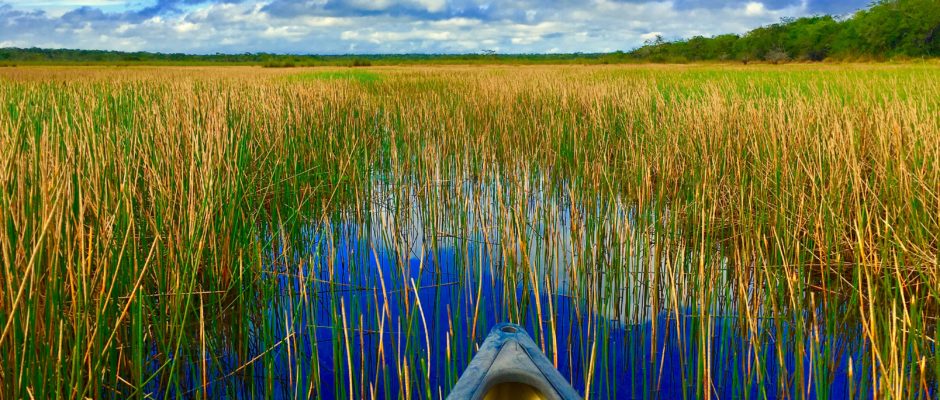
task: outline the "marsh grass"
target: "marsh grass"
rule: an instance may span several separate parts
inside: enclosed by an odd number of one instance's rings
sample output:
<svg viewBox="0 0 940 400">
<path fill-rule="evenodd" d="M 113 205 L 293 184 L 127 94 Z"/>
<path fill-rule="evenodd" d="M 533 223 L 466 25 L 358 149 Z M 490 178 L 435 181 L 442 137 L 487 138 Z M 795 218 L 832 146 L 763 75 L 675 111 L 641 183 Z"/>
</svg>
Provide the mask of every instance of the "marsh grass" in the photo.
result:
<svg viewBox="0 0 940 400">
<path fill-rule="evenodd" d="M 791 398 L 935 398 L 940 372 L 938 337 L 940 182 L 940 73 L 928 66 L 850 66 L 735 67 L 503 67 L 393 68 L 319 73 L 243 68 L 19 68 L 1 71 L 0 100 L 0 288 L 0 393 L 9 398 L 182 397 L 259 394 L 287 397 L 437 397 L 447 393 L 495 321 L 522 322 L 561 371 L 587 396 Z"/>
<path fill-rule="evenodd" d="M 380 73 L 358 70 L 352 70 L 348 71 L 328 71 L 308 72 L 290 75 L 288 79 L 295 82 L 326 80 L 348 80 L 366 84 L 370 84 L 379 81 L 382 77 Z"/>
</svg>

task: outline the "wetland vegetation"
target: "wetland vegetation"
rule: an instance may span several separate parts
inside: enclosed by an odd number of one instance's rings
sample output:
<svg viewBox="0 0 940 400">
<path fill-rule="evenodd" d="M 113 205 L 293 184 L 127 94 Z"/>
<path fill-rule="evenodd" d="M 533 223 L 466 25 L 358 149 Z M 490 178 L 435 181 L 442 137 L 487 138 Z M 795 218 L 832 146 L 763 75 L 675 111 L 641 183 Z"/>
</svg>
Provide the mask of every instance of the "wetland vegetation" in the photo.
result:
<svg viewBox="0 0 940 400">
<path fill-rule="evenodd" d="M 518 322 L 580 393 L 589 398 L 936 398 L 940 376 L 938 301 L 940 297 L 940 69 L 924 65 L 373 67 L 354 70 L 179 67 L 90 68 L 42 67 L 0 69 L 0 398 L 172 398 L 259 397 L 296 398 L 435 398 L 445 396 L 494 323 Z"/>
</svg>

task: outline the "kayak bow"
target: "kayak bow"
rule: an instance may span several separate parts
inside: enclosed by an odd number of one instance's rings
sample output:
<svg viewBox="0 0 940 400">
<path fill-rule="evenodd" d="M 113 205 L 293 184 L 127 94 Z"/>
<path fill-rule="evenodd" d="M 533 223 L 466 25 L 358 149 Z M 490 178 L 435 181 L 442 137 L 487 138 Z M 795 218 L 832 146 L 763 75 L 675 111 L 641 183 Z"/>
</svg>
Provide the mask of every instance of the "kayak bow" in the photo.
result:
<svg viewBox="0 0 940 400">
<path fill-rule="evenodd" d="M 539 349 L 522 327 L 515 324 L 498 324 L 493 329 L 477 353 L 466 368 L 448 397 L 449 400 L 469 400 L 528 399 L 565 400 L 580 399 L 579 395 Z"/>
</svg>

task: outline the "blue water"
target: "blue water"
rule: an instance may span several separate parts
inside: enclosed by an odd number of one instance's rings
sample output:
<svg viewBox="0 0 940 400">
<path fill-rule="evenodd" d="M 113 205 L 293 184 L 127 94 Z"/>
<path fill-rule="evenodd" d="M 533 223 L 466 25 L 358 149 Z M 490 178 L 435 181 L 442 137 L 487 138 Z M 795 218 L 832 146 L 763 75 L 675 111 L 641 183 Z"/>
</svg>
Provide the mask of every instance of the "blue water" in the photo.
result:
<svg viewBox="0 0 940 400">
<path fill-rule="evenodd" d="M 863 398 L 868 397 L 861 365 L 855 365 L 856 376 L 849 380 L 849 360 L 861 360 L 865 351 L 858 326 L 846 322 L 833 331 L 799 338 L 794 323 L 805 324 L 815 311 L 807 310 L 803 321 L 773 320 L 760 314 L 756 332 L 745 329 L 731 299 L 706 305 L 687 303 L 652 309 L 647 278 L 630 271 L 617 278 L 605 271 L 580 271 L 583 282 L 576 283 L 559 264 L 570 264 L 572 240 L 569 236 L 553 245 L 542 244 L 551 256 L 523 269 L 517 259 L 507 258 L 494 234 L 487 244 L 483 224 L 472 224 L 470 237 L 425 232 L 417 222 L 399 226 L 373 211 L 371 225 L 358 225 L 351 217 L 311 226 L 304 234 L 301 251 L 286 252 L 272 234 L 267 270 L 260 276 L 257 311 L 248 317 L 205 328 L 212 342 L 205 351 L 190 346 L 179 353 L 178 390 L 155 381 L 146 387 L 152 396 L 193 397 L 203 394 L 202 358 L 206 358 L 206 395 L 210 398 L 344 398 L 359 397 L 395 398 L 404 397 L 400 376 L 409 375 L 408 395 L 418 398 L 445 396 L 490 330 L 498 322 L 522 324 L 578 392 L 601 398 L 700 398 L 706 368 L 709 372 L 712 398 L 775 398 L 782 397 L 847 398 L 851 387 Z M 562 206 L 556 220 L 543 219 L 529 225 L 536 238 L 552 224 L 567 228 L 572 212 Z M 618 215 L 632 221 L 636 213 L 622 209 Z M 628 269 L 644 265 L 641 261 L 626 264 Z M 826 365 L 809 365 L 817 359 L 827 360 Z M 806 376 L 806 382 L 795 382 L 794 376 Z M 164 364 L 152 361 L 152 372 Z M 785 371 L 778 367 L 783 356 Z M 420 214 L 411 209 L 412 220 Z"/>
<path fill-rule="evenodd" d="M 421 307 L 414 300 L 414 288 L 404 286 L 401 272 L 389 267 L 394 254 L 377 251 L 390 301 L 382 340 L 386 353 L 383 367 L 389 379 L 377 374 L 378 320 L 383 302 L 375 258 L 355 227 L 347 225 L 332 246 L 320 243 L 322 234 L 313 240 L 310 250 L 321 253 L 315 264 L 308 264 L 303 277 L 279 275 L 276 279 L 283 297 L 269 300 L 263 312 L 271 322 L 264 336 L 277 339 L 294 332 L 289 353 L 285 344 L 255 343 L 250 354 L 269 353 L 242 373 L 226 376 L 247 361 L 222 348 L 209 365 L 208 397 L 305 397 L 309 393 L 325 398 L 349 397 L 348 366 L 345 342 L 349 342 L 355 397 L 371 393 L 380 398 L 397 397 L 402 389 L 397 379 L 403 364 L 395 361 L 407 359 L 415 377 L 429 376 L 431 380 L 414 379 L 411 394 L 418 397 L 445 395 L 492 326 L 505 320 L 523 324 L 538 343 L 542 343 L 534 299 L 522 284 L 509 291 L 501 290 L 503 279 L 493 274 L 494 263 L 481 243 L 466 243 L 466 261 L 454 247 L 443 247 L 438 252 L 426 251 L 422 259 L 409 256 L 407 273 L 419 290 Z M 584 393 L 592 348 L 595 353 L 592 395 L 607 398 L 682 398 L 684 394 L 696 397 L 697 372 L 703 349 L 696 340 L 703 321 L 687 309 L 684 316 L 662 311 L 656 315 L 660 328 L 653 348 L 652 321 L 628 324 L 593 313 L 585 305 L 568 295 L 541 295 L 542 306 L 554 300 L 557 350 L 545 345 L 550 360 L 557 356 L 557 367 L 579 392 Z M 793 376 L 798 358 L 789 344 L 785 356 L 788 371 L 777 371 L 777 353 L 768 340 L 757 351 L 765 377 L 743 386 L 745 374 L 755 374 L 748 337 L 743 337 L 733 314 L 714 318 L 711 350 L 714 391 L 720 398 L 776 398 L 783 383 L 790 385 L 786 392 L 795 393 L 797 382 L 781 382 L 781 376 Z M 847 368 L 849 356 L 864 350 L 849 339 L 860 337 L 859 332 L 840 332 L 823 340 L 840 356 L 833 356 L 834 364 L 825 374 L 827 397 L 846 398 L 848 389 Z M 473 323 L 472 310 L 480 276 L 478 267 L 482 261 L 483 280 L 477 332 L 472 343 L 469 332 Z M 194 363 L 180 375 L 184 389 L 201 387 L 199 366 Z M 335 318 L 334 308 L 346 311 L 348 338 L 342 334 L 342 322 Z M 320 386 L 312 385 L 313 353 L 318 361 Z M 309 307 L 297 307 L 301 290 L 307 291 Z M 409 341 L 407 356 L 396 356 L 394 349 Z M 675 326 L 678 317 L 685 341 L 680 343 Z M 818 389 L 814 384 L 804 391 L 814 398 Z M 403 297 L 406 291 L 411 301 L 406 315 Z M 331 258 L 334 262 L 332 280 L 326 265 Z M 549 324 L 547 310 L 543 310 L 543 328 Z M 287 293 L 292 293 L 295 309 L 290 309 Z M 359 314 L 365 331 L 359 336 Z M 758 335 L 774 335 L 762 329 Z M 810 361 L 808 354 L 803 357 L 807 366 Z M 425 323 L 429 340 L 425 341 Z M 520 301 L 515 308 L 510 301 Z M 783 325 L 784 336 L 790 335 Z"/>
</svg>

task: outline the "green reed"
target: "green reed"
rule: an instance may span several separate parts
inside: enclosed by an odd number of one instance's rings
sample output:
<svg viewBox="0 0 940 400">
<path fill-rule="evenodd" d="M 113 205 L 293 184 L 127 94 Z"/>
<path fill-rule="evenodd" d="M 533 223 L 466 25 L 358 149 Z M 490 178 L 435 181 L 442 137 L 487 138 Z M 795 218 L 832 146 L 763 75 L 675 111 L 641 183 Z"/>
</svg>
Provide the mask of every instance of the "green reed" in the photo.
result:
<svg viewBox="0 0 940 400">
<path fill-rule="evenodd" d="M 760 397 L 832 397 L 828 390 L 842 354 L 863 354 L 851 362 L 859 397 L 927 398 L 940 382 L 937 235 L 940 230 L 940 98 L 940 74 L 931 67 L 850 65 L 766 67 L 518 67 L 376 68 L 341 79 L 257 69 L 20 69 L 5 71 L 0 91 L 0 256 L 1 393 L 6 397 L 139 397 L 158 388 L 162 395 L 204 397 L 207 385 L 240 379 L 246 391 L 270 393 L 284 387 L 290 397 L 318 397 L 326 384 L 342 397 L 368 397 L 400 386 L 402 398 L 445 395 L 496 318 L 529 323 L 533 338 L 553 361 L 568 357 L 566 375 L 592 396 L 618 395 L 617 368 L 643 364 L 628 395 L 648 397 L 662 387 L 661 356 L 668 345 L 699 349 L 682 354 L 686 398 L 715 396 L 713 385 L 730 379 L 742 398 L 757 383 Z M 427 321 L 438 306 L 417 293 L 441 293 L 427 283 L 456 285 L 467 292 L 446 321 Z M 379 251 L 365 243 L 342 257 L 335 255 L 343 221 L 357 222 L 388 248 Z M 449 245 L 459 273 L 454 283 L 434 274 L 439 260 L 422 261 L 416 274 L 408 264 L 414 251 L 436 255 Z M 633 328 L 649 322 L 651 330 L 626 349 L 612 349 L 609 319 Z M 316 265 L 329 290 L 310 294 L 306 285 L 282 287 L 276 277 L 311 284 L 304 267 Z M 330 339 L 307 351 L 297 337 L 328 329 Z M 737 353 L 750 365 L 725 379 L 721 367 Z M 298 315 L 328 312 L 330 326 L 301 325 Z M 483 285 L 500 285 L 502 305 L 481 302 Z M 862 352 L 837 341 L 837 331 L 861 337 Z M 371 301 L 349 301 L 345 291 L 364 289 Z M 446 371 L 445 385 L 431 387 L 430 371 Z M 363 278 L 373 259 L 388 275 Z M 377 201 L 389 206 L 383 223 L 372 210 Z M 311 231 L 329 239 L 310 252 Z M 717 332 L 738 331 L 747 342 L 736 343 Z M 790 372 L 782 360 L 789 354 L 809 354 L 795 359 Z M 560 312 L 560 295 L 578 306 Z M 230 350 L 237 356 L 233 365 L 219 357 Z M 309 360 L 311 371 L 301 370 L 297 358 Z M 319 359 L 330 348 L 332 366 Z M 762 386 L 774 373 L 778 387 Z"/>
</svg>

